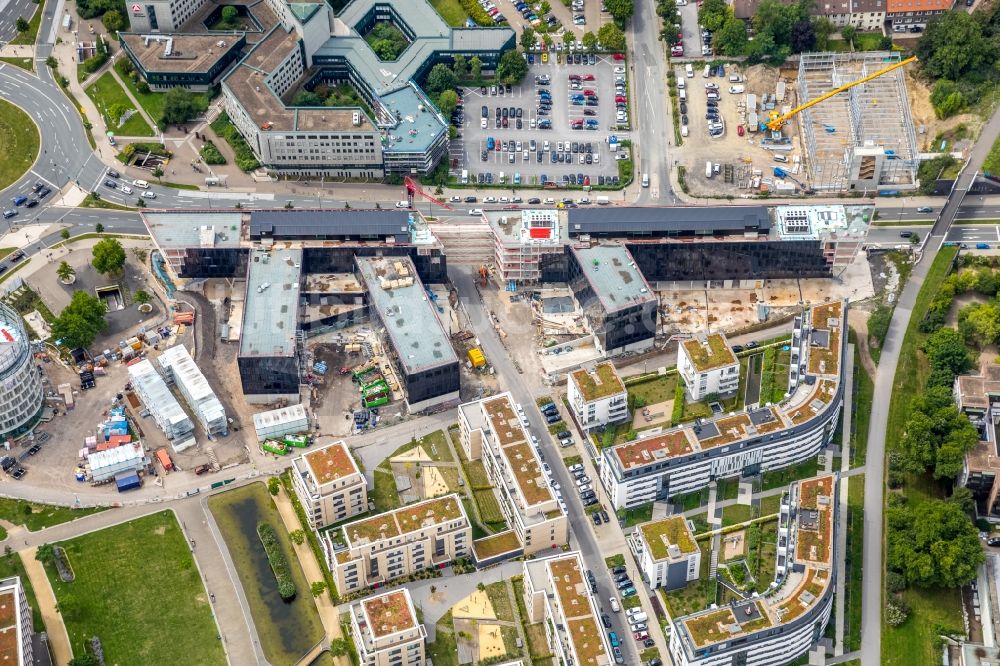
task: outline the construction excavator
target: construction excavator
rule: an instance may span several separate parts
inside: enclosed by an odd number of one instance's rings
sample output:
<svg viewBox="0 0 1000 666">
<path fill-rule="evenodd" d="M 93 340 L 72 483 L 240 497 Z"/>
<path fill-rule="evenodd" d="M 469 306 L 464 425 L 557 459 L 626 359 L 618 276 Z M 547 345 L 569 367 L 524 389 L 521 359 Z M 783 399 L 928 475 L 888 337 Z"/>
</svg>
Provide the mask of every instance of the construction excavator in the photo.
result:
<svg viewBox="0 0 1000 666">
<path fill-rule="evenodd" d="M 896 62 L 873 73 L 827 92 L 798 106 L 783 114 L 777 111 L 772 111 L 766 124 L 767 129 L 778 134 L 784 125 L 792 118 L 801 112 L 834 96 L 848 90 L 853 87 L 871 80 L 911 63 L 917 61 L 917 57 L 913 56 Z M 827 132 L 831 131 L 830 127 L 825 127 Z"/>
</svg>

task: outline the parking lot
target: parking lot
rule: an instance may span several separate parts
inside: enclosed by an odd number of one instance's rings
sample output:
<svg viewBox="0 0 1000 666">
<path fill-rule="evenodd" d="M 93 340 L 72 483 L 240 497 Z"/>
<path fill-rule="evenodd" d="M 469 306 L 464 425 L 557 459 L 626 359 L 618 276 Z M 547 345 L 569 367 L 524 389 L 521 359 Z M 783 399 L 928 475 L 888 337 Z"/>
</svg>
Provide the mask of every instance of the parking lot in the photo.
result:
<svg viewBox="0 0 1000 666">
<path fill-rule="evenodd" d="M 501 173 L 504 185 L 539 186 L 545 181 L 589 185 L 612 184 L 618 173 L 615 155 L 608 142 L 610 136 L 628 137 L 619 121 L 616 99 L 625 100 L 628 94 L 616 95 L 616 76 L 625 84 L 625 63 L 606 55 L 592 55 L 593 66 L 586 54 L 576 54 L 581 63 L 566 64 L 575 54 L 560 53 L 557 63 L 556 54 L 547 54 L 544 64 L 540 54 L 532 54 L 535 60 L 523 82 L 507 91 L 501 88 L 469 88 L 464 91 L 464 118 L 460 139 L 453 142 L 453 171 L 469 170 L 470 183 L 483 178 L 484 184 L 501 184 Z"/>
</svg>

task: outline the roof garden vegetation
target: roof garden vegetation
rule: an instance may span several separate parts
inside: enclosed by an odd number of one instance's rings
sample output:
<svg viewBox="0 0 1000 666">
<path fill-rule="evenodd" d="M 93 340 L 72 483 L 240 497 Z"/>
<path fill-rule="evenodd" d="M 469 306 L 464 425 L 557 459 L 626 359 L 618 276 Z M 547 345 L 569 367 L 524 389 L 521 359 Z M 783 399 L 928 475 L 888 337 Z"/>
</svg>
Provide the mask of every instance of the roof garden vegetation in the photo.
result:
<svg viewBox="0 0 1000 666">
<path fill-rule="evenodd" d="M 473 546 L 478 560 L 487 559 L 498 555 L 516 550 L 521 547 L 520 542 L 516 534 L 513 530 L 508 530 L 501 533 L 480 539 L 473 542 Z"/>
<path fill-rule="evenodd" d="M 684 518 L 680 516 L 674 516 L 661 520 L 639 526 L 654 559 L 659 560 L 669 557 L 668 545 L 676 545 L 684 555 L 692 553 L 696 550 L 696 545 L 691 535 Z"/>
<path fill-rule="evenodd" d="M 370 629 L 376 638 L 413 627 L 415 620 L 410 612 L 410 608 L 406 594 L 402 591 L 396 591 L 385 595 L 364 601 L 365 608 L 370 622 Z"/>
<path fill-rule="evenodd" d="M 686 352 L 696 370 L 702 372 L 736 363 L 736 359 L 727 342 L 721 334 L 711 334 L 706 337 L 706 344 L 702 344 L 700 340 L 696 339 L 688 340 L 683 343 Z"/>
<path fill-rule="evenodd" d="M 623 392 L 624 387 L 615 370 L 614 366 L 610 363 L 601 363 L 596 366 L 593 373 L 584 370 L 580 370 L 573 373 L 573 377 L 577 384 L 584 398 L 588 401 L 596 400 Z"/>
<path fill-rule="evenodd" d="M 381 21 L 375 23 L 364 37 L 380 60 L 387 61 L 395 61 L 409 45 L 407 38 L 397 26 L 390 22 Z"/>
<path fill-rule="evenodd" d="M 736 623 L 736 618 L 731 608 L 725 607 L 708 613 L 685 620 L 685 624 L 692 639 L 698 648 L 724 639 L 732 636 L 726 627 Z"/>
</svg>

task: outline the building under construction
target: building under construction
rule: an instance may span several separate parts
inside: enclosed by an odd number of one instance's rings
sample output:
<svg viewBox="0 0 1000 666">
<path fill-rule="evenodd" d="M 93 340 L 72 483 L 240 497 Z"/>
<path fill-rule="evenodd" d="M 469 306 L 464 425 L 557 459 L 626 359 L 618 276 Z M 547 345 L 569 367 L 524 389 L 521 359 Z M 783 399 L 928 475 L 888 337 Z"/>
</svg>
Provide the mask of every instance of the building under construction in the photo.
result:
<svg viewBox="0 0 1000 666">
<path fill-rule="evenodd" d="M 809 186 L 818 191 L 875 193 L 881 191 L 909 190 L 915 188 L 918 160 L 915 136 L 905 84 L 903 67 L 855 86 L 800 113 L 799 117 L 806 148 L 805 160 Z M 900 60 L 900 54 L 893 52 L 864 52 L 860 53 L 802 53 L 799 71 L 800 100 L 810 100 L 841 86 L 865 77 Z"/>
</svg>

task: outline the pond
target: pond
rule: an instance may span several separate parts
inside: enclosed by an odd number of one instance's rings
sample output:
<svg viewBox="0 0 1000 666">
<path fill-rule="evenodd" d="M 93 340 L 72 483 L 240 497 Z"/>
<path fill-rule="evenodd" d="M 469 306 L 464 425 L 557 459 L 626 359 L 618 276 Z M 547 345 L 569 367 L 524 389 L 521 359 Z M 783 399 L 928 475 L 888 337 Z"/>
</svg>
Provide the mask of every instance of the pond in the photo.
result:
<svg viewBox="0 0 1000 666">
<path fill-rule="evenodd" d="M 267 660 L 275 666 L 293 665 L 324 637 L 324 630 L 310 591 L 309 583 L 304 576 L 281 518 L 263 483 L 255 483 L 213 496 L 209 501 L 209 506 L 222 534 L 236 569 Z M 256 531 L 257 523 L 264 520 L 274 527 L 286 555 L 297 590 L 297 596 L 290 602 L 283 601 L 278 592 L 276 580 Z"/>
</svg>

